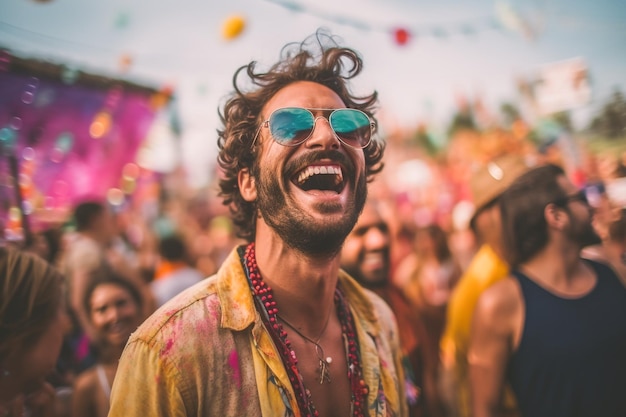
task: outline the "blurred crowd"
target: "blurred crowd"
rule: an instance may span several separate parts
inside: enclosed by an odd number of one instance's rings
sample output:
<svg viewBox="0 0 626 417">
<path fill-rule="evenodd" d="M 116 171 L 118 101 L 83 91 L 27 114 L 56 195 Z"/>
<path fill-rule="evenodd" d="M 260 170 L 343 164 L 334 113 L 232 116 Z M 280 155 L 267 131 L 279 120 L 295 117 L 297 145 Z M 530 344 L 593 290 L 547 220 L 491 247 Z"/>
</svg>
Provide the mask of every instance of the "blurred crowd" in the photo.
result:
<svg viewBox="0 0 626 417">
<path fill-rule="evenodd" d="M 563 166 L 575 185 L 584 191 L 595 213 L 593 227 L 603 242 L 585 249 L 584 255 L 610 264 L 626 285 L 626 196 L 612 194 L 611 187 L 626 176 L 626 156 L 581 152 L 574 163 L 559 147 L 540 149 L 510 132 L 496 131 L 490 132 L 460 131 L 452 138 L 445 153 L 433 155 L 412 144 L 390 137 L 383 174 L 371 185 L 368 203 L 357 225 L 344 244 L 343 267 L 366 287 L 380 294 L 396 313 L 408 362 L 407 391 L 414 416 L 470 416 L 467 358 L 472 312 L 482 290 L 509 273 L 501 254 L 501 232 L 493 203 L 510 182 L 493 183 L 494 175 L 517 177 L 522 171 L 519 160 L 529 165 L 550 162 Z M 232 248 L 242 241 L 236 237 L 227 211 L 216 194 L 207 191 L 187 197 L 181 193 L 160 199 L 156 216 L 149 216 L 138 206 L 113 206 L 104 201 L 83 201 L 75 205 L 66 221 L 36 232 L 27 246 L 7 242 L 16 252 L 33 254 L 57 268 L 65 282 L 63 341 L 53 374 L 45 376 L 56 397 L 56 407 L 45 416 L 107 416 L 108 398 L 119 358 L 129 336 L 143 320 L 177 294 L 215 273 Z M 10 301 L 3 289 L 0 311 L 4 314 Z"/>
</svg>

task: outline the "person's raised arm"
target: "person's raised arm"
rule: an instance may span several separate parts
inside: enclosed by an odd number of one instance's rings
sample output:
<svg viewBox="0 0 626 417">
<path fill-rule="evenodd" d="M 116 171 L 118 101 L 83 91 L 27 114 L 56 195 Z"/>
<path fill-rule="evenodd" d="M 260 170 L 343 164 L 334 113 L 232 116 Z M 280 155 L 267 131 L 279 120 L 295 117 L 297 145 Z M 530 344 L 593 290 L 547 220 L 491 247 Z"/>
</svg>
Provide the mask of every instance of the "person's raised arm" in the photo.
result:
<svg viewBox="0 0 626 417">
<path fill-rule="evenodd" d="M 70 300 L 71 308 L 75 315 L 82 329 L 89 339 L 91 341 L 95 341 L 97 336 L 93 326 L 89 318 L 89 314 L 85 309 L 83 302 L 83 300 L 89 281 L 89 272 L 87 268 L 79 267 L 72 272 L 70 291 Z"/>
<path fill-rule="evenodd" d="M 85 372 L 79 375 L 73 383 L 73 391 L 71 401 L 71 417 L 83 417 L 93 415 L 95 414 L 94 387 L 93 379 L 90 374 Z"/>
</svg>

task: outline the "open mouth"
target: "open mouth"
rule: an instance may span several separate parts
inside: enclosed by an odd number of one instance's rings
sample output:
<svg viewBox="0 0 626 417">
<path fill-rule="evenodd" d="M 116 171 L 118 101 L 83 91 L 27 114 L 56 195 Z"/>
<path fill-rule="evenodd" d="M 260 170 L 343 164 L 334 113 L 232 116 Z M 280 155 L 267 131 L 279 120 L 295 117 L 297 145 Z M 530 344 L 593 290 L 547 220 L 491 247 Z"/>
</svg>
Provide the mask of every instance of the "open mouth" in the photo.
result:
<svg viewBox="0 0 626 417">
<path fill-rule="evenodd" d="M 110 334 L 117 335 L 123 335 L 130 334 L 131 332 L 130 327 L 128 323 L 124 321 L 120 322 L 117 322 L 112 324 L 108 327 L 108 331 Z"/>
<path fill-rule="evenodd" d="M 344 189 L 345 185 L 342 169 L 339 165 L 311 165 L 298 172 L 292 179 L 292 181 L 296 186 L 304 191 L 318 190 L 323 191 L 332 191 L 339 193 Z"/>
<path fill-rule="evenodd" d="M 366 269 L 376 269 L 381 268 L 385 266 L 387 262 L 387 257 L 385 252 L 381 251 L 374 252 L 369 252 L 364 255 L 362 262 Z"/>
</svg>

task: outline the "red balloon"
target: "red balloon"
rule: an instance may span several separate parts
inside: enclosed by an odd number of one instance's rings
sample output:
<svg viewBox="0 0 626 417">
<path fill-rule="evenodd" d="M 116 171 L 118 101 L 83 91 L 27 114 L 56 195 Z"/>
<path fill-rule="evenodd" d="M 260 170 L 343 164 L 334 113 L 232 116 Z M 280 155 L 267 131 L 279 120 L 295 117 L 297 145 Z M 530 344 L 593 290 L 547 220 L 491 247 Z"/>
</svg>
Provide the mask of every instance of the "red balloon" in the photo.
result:
<svg viewBox="0 0 626 417">
<path fill-rule="evenodd" d="M 407 30 L 403 28 L 397 28 L 399 29 L 395 29 L 394 34 L 395 40 L 397 44 L 401 46 L 407 44 L 411 36 L 408 30 Z"/>
</svg>

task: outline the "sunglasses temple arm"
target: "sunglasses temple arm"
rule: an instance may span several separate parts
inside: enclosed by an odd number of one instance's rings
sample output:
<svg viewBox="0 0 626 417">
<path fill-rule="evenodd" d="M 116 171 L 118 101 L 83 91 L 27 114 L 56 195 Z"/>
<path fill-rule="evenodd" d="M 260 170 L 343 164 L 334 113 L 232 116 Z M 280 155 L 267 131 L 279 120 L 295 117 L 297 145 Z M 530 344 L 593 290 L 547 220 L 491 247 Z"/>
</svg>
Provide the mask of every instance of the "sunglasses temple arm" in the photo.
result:
<svg viewBox="0 0 626 417">
<path fill-rule="evenodd" d="M 264 127 L 268 127 L 269 125 L 269 120 L 264 120 L 266 121 L 263 121 L 257 130 L 252 143 L 252 146 L 255 146 L 257 140 L 260 135 L 261 129 Z"/>
</svg>

